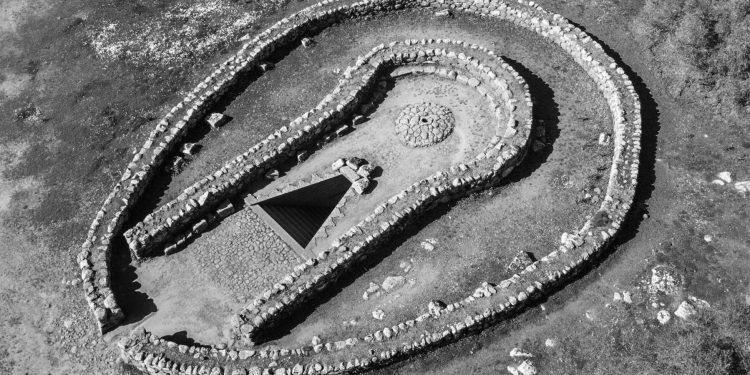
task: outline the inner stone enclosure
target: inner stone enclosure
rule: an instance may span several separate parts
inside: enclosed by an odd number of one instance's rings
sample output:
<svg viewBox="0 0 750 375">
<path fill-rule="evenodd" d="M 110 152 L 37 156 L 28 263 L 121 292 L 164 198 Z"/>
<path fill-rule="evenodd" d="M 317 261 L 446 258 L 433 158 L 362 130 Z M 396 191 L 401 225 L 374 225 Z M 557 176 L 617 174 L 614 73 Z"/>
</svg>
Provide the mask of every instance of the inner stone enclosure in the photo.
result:
<svg viewBox="0 0 750 375">
<path fill-rule="evenodd" d="M 279 345 L 301 345 L 314 336 L 338 332 L 343 338 L 359 331 L 363 325 L 393 322 L 420 311 L 433 299 L 450 300 L 488 279 L 500 280 L 513 274 L 507 267 L 518 252 L 530 252 L 539 258 L 547 254 L 539 249 L 553 249 L 559 233 L 569 230 L 570 222 L 582 222 L 597 206 L 595 201 L 576 203 L 578 191 L 606 188 L 606 178 L 590 178 L 611 162 L 611 150 L 595 145 L 599 133 L 611 131 L 605 103 L 591 80 L 565 54 L 529 32 L 510 25 L 488 22 L 465 14 L 452 19 L 437 18 L 424 11 L 406 11 L 368 20 L 348 21 L 321 31 L 313 48 L 297 47 L 256 80 L 224 112 L 234 120 L 198 140 L 204 148 L 167 187 L 161 204 L 173 199 L 195 180 L 220 167 L 228 155 L 236 155 L 300 113 L 300 108 L 311 108 L 336 82 L 336 74 L 377 44 L 412 38 L 449 38 L 487 46 L 516 63 L 535 96 L 538 140 L 550 145 L 529 158 L 545 163 L 529 162 L 523 179 L 507 182 L 491 197 L 480 196 L 463 200 L 448 212 L 429 217 L 416 225 L 411 237 L 395 241 L 385 257 L 373 264 L 327 303 L 317 308 L 289 334 L 279 339 Z M 300 255 L 247 205 L 174 255 L 149 259 L 137 269 L 142 289 L 154 302 L 158 309 L 142 323 L 149 330 L 162 336 L 185 330 L 197 342 L 221 342 L 233 336 L 227 330 L 227 317 L 286 275 L 305 257 L 314 256 L 385 200 L 413 182 L 474 157 L 495 131 L 492 114 L 478 92 L 457 82 L 428 75 L 405 74 L 397 69 L 391 74 L 384 99 L 354 130 L 317 150 L 305 161 L 285 170 L 280 178 L 249 189 L 253 195 L 267 196 L 280 187 L 330 172 L 331 163 L 341 157 L 358 156 L 383 169 L 376 186 L 327 229 L 326 241 L 306 247 Z M 450 109 L 455 129 L 441 142 L 426 148 L 409 147 L 400 139 L 394 124 L 405 107 L 430 102 Z M 365 300 L 362 295 L 374 284 L 381 285 L 390 276 L 400 281 L 398 287 Z M 419 244 L 428 238 L 438 243 L 430 252 Z M 372 311 L 384 311 L 383 322 L 373 318 Z M 582 147 L 593 151 L 587 155 L 581 152 Z"/>
</svg>

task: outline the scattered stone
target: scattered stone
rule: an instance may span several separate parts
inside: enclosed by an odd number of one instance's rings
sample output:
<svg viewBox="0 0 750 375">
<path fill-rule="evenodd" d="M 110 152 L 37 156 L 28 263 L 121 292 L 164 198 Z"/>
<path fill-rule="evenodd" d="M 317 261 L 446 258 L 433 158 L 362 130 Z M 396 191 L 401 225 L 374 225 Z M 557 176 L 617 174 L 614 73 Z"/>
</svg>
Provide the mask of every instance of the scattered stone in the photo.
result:
<svg viewBox="0 0 750 375">
<path fill-rule="evenodd" d="M 339 168 L 338 171 L 352 183 L 354 183 L 360 179 L 362 179 L 362 177 L 356 173 L 356 171 L 352 168 L 350 166 L 346 165 Z"/>
<path fill-rule="evenodd" d="M 619 292 L 614 292 L 613 301 L 621 301 L 622 299 L 622 298 Z"/>
<path fill-rule="evenodd" d="M 23 121 L 27 123 L 35 123 L 37 124 L 47 120 L 47 119 L 42 116 L 42 111 L 37 107 L 29 104 L 24 107 L 19 108 L 14 110 L 14 114 L 17 119 Z"/>
<path fill-rule="evenodd" d="M 516 347 L 511 350 L 509 354 L 512 358 L 516 359 L 521 358 L 531 358 L 534 356 L 533 355 L 529 353 L 524 351 L 517 347 Z"/>
<path fill-rule="evenodd" d="M 359 180 L 355 181 L 352 185 L 352 186 L 354 190 L 357 194 L 361 195 L 365 193 L 370 184 L 370 180 L 366 178 L 360 178 Z"/>
<path fill-rule="evenodd" d="M 674 313 L 675 316 L 683 320 L 686 320 L 697 313 L 697 311 L 693 305 L 686 301 L 682 301 Z"/>
<path fill-rule="evenodd" d="M 382 284 L 382 289 L 386 292 L 390 292 L 395 289 L 399 288 L 405 284 L 405 278 L 402 276 L 390 276 L 386 278 Z"/>
<path fill-rule="evenodd" d="M 680 283 L 680 277 L 678 276 L 673 268 L 665 265 L 658 265 L 652 269 L 652 275 L 647 288 L 648 293 L 654 297 L 658 294 L 673 295 L 678 292 Z"/>
<path fill-rule="evenodd" d="M 372 282 L 371 281 L 368 288 L 366 291 L 369 293 L 375 293 L 378 289 L 379 291 L 380 286 L 379 285 Z"/>
<path fill-rule="evenodd" d="M 508 270 L 512 272 L 519 272 L 534 263 L 533 260 L 528 252 L 518 251 L 510 263 L 507 267 Z"/>
<path fill-rule="evenodd" d="M 381 294 L 380 287 L 379 285 L 371 282 L 368 288 L 363 294 L 363 299 L 367 301 L 370 297 L 374 295 L 376 297 L 380 295 Z"/>
<path fill-rule="evenodd" d="M 535 375 L 537 374 L 537 370 L 530 360 L 526 360 L 520 364 L 517 368 L 518 373 L 522 375 Z"/>
<path fill-rule="evenodd" d="M 348 158 L 346 161 L 346 165 L 350 167 L 352 170 L 357 171 L 359 168 L 367 163 L 365 160 L 358 157 L 351 157 L 353 158 Z"/>
<path fill-rule="evenodd" d="M 550 338 L 547 338 L 545 341 L 545 346 L 548 348 L 553 348 L 557 346 L 558 345 L 558 341 L 554 339 Z"/>
<path fill-rule="evenodd" d="M 301 40 L 301 44 L 305 47 L 311 47 L 314 43 L 314 41 L 310 38 L 306 37 Z"/>
<path fill-rule="evenodd" d="M 435 16 L 438 17 L 446 17 L 453 18 L 453 14 L 451 10 L 449 9 L 444 9 L 434 13 Z"/>
<path fill-rule="evenodd" d="M 383 320 L 385 315 L 383 310 L 379 309 L 372 312 L 372 316 L 377 320 Z"/>
<path fill-rule="evenodd" d="M 631 293 L 627 291 L 622 292 L 622 296 L 623 302 L 627 303 L 628 304 L 632 304 Z"/>
<path fill-rule="evenodd" d="M 592 321 L 596 319 L 596 315 L 594 311 L 590 310 L 588 310 L 585 312 L 585 316 L 587 320 Z"/>
<path fill-rule="evenodd" d="M 346 164 L 345 158 L 344 160 L 342 157 L 331 164 L 331 167 L 333 171 L 337 171 Z"/>
<path fill-rule="evenodd" d="M 365 164 L 358 168 L 356 172 L 357 172 L 357 174 L 365 178 L 371 178 L 373 172 L 375 168 L 375 167 L 370 164 Z"/>
<path fill-rule="evenodd" d="M 711 307 L 709 303 L 707 301 L 697 298 L 693 296 L 688 296 L 688 298 L 693 306 L 700 309 L 706 309 Z"/>
<path fill-rule="evenodd" d="M 280 174 L 278 170 L 274 169 L 266 173 L 265 173 L 264 177 L 269 180 L 275 180 L 279 178 L 280 176 Z"/>
<path fill-rule="evenodd" d="M 611 140 L 611 136 L 608 134 L 603 132 L 601 133 L 600 134 L 598 140 L 599 145 L 604 146 L 608 145 L 609 144 Z"/>
<path fill-rule="evenodd" d="M 671 315 L 668 311 L 664 310 L 660 310 L 657 314 L 657 319 L 659 323 L 663 325 L 668 323 L 671 319 Z"/>
<path fill-rule="evenodd" d="M 705 234 L 707 235 L 704 235 L 704 241 L 708 243 L 712 242 L 713 241 L 713 237 L 709 234 Z"/>
<path fill-rule="evenodd" d="M 718 178 L 726 183 L 731 183 L 732 181 L 731 172 L 725 171 L 718 173 L 717 176 Z"/>
<path fill-rule="evenodd" d="M 399 266 L 402 270 L 404 273 L 408 273 L 412 268 L 412 262 L 402 261 L 399 264 Z"/>
<path fill-rule="evenodd" d="M 428 238 L 421 242 L 421 247 L 425 250 L 429 252 L 433 251 L 435 248 L 436 243 L 437 245 L 437 240 L 433 238 Z"/>
<path fill-rule="evenodd" d="M 184 166 L 185 162 L 183 158 L 179 156 L 173 158 L 171 163 L 169 166 L 169 168 L 171 172 L 176 174 L 181 172 Z"/>
<path fill-rule="evenodd" d="M 199 144 L 195 143 L 184 143 L 181 149 L 181 153 L 187 156 L 191 156 L 196 154 L 199 150 L 201 146 Z"/>
<path fill-rule="evenodd" d="M 744 195 L 745 194 L 750 193 L 750 180 L 748 181 L 743 181 L 735 183 L 734 186 L 736 190 Z"/>
<path fill-rule="evenodd" d="M 228 122 L 230 118 L 222 113 L 213 113 L 208 116 L 208 117 L 206 121 L 213 130 L 222 126 Z"/>
</svg>

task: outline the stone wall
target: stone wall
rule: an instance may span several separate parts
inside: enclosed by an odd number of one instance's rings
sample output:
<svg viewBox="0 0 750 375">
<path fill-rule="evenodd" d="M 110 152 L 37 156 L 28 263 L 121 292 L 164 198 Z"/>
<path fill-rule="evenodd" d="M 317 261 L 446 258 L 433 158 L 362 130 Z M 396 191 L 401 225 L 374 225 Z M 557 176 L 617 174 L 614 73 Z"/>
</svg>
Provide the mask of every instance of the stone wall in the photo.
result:
<svg viewBox="0 0 750 375">
<path fill-rule="evenodd" d="M 357 63 L 366 66 L 380 67 L 384 61 L 396 67 L 401 62 L 413 62 L 414 57 L 420 56 L 432 63 L 411 66 L 412 73 L 431 74 L 465 83 L 483 94 L 491 108 L 498 115 L 497 133 L 503 135 L 491 138 L 484 152 L 470 163 L 457 166 L 415 183 L 379 206 L 375 211 L 334 241 L 332 246 L 318 256 L 314 267 L 300 267 L 300 271 L 289 275 L 280 283 L 243 311 L 238 319 L 238 331 L 247 338 L 252 338 L 260 328 L 269 329 L 298 306 L 314 298 L 323 289 L 332 284 L 351 266 L 359 263 L 395 235 L 399 233 L 413 220 L 439 203 L 457 199 L 473 191 L 494 183 L 520 161 L 529 140 L 531 124 L 531 102 L 527 85 L 513 69 L 492 52 L 478 46 L 452 40 L 424 41 L 409 41 L 377 46 Z M 520 107 L 515 106 L 519 101 L 525 103 Z M 356 75 L 357 69 L 349 71 Z M 526 124 L 518 128 L 517 123 Z"/>
<path fill-rule="evenodd" d="M 581 270 L 606 247 L 617 232 L 631 205 L 637 180 L 640 145 L 640 103 L 629 78 L 600 44 L 559 15 L 546 12 L 532 2 L 504 3 L 499 1 L 395 0 L 366 0 L 353 3 L 346 1 L 330 1 L 319 3 L 281 21 L 243 47 L 239 53 L 207 79 L 207 85 L 195 89 L 191 98 L 177 106 L 152 134 L 97 216 L 80 257 L 86 293 L 103 331 L 117 323 L 122 315 L 110 292 L 107 270 L 109 258 L 109 239 L 119 231 L 127 209 L 141 192 L 154 168 L 174 146 L 185 128 L 205 112 L 205 101 L 231 83 L 233 73 L 258 63 L 258 57 L 311 29 L 341 18 L 359 17 L 406 8 L 425 7 L 466 12 L 503 20 L 533 31 L 564 49 L 595 81 L 610 107 L 614 131 L 614 154 L 606 196 L 596 216 L 608 218 L 602 227 L 590 221 L 562 236 L 559 248 L 516 275 L 496 285 L 484 284 L 464 299 L 451 303 L 434 303 L 424 314 L 391 327 L 384 327 L 366 336 L 290 349 L 263 347 L 256 349 L 203 348 L 180 346 L 143 332 L 137 332 L 121 343 L 124 359 L 151 373 L 186 374 L 245 374 L 249 373 L 306 374 L 354 372 L 381 365 L 436 345 L 445 343 L 482 328 L 517 311 L 530 301 L 550 292 Z M 327 252 L 302 264 L 281 283 L 242 312 L 236 321 L 241 335 L 249 338 L 326 286 L 358 258 L 365 255 L 414 217 L 443 200 L 449 200 L 497 182 L 520 161 L 526 149 L 531 121 L 529 110 L 528 122 L 519 127 L 510 127 L 470 164 L 457 166 L 416 183 L 390 200 L 344 236 Z M 371 56 L 365 57 L 343 75 L 348 79 L 386 47 L 378 46 Z M 297 131 L 298 138 L 278 143 L 281 153 L 307 134 L 303 129 Z M 373 78 L 378 72 L 376 63 L 371 72 L 358 77 Z M 314 112 L 305 118 L 318 116 L 322 123 L 328 118 Z M 358 92 L 349 92 L 353 104 Z M 170 123 L 178 113 L 182 121 Z M 421 46 L 440 41 L 420 41 Z M 183 213 L 196 209 L 176 208 Z M 155 140 L 168 129 L 168 135 Z"/>
</svg>

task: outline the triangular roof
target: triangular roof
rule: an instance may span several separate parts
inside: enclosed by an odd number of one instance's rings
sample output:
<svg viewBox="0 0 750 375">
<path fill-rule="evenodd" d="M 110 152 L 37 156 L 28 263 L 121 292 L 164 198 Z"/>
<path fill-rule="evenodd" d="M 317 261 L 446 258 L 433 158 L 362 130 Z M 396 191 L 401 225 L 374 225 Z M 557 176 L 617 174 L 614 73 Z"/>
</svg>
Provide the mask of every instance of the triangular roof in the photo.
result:
<svg viewBox="0 0 750 375">
<path fill-rule="evenodd" d="M 299 246 L 298 250 L 303 250 L 311 241 L 352 184 L 347 178 L 340 174 L 330 178 L 256 202 L 254 205 L 262 209 L 262 212 L 266 214 L 272 227 L 283 237 L 294 241 L 288 245 L 294 247 Z M 303 251 L 301 255 L 307 252 Z"/>
</svg>

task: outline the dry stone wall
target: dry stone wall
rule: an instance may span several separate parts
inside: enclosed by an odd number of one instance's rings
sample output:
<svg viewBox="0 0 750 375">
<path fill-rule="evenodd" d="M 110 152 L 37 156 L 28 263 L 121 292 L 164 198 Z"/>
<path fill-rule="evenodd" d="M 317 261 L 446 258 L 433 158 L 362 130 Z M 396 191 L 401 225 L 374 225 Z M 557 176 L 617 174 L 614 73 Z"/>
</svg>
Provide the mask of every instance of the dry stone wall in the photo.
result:
<svg viewBox="0 0 750 375">
<path fill-rule="evenodd" d="M 122 313 L 110 289 L 108 272 L 111 237 L 119 233 L 130 208 L 167 154 L 174 149 L 186 129 L 200 119 L 212 102 L 235 82 L 238 72 L 256 65 L 274 49 L 335 20 L 420 7 L 471 13 L 509 22 L 539 34 L 567 52 L 593 79 L 609 105 L 613 125 L 614 154 L 607 193 L 596 216 L 607 220 L 589 221 L 562 236 L 559 248 L 512 277 L 497 284 L 486 283 L 462 300 L 425 306 L 425 313 L 394 326 L 384 327 L 368 335 L 331 342 L 319 342 L 300 348 L 228 348 L 221 346 L 210 348 L 179 345 L 141 331 L 120 342 L 124 359 L 149 373 L 184 374 L 324 374 L 362 371 L 456 339 L 515 313 L 531 300 L 546 294 L 580 271 L 611 242 L 631 206 L 637 180 L 640 145 L 640 103 L 629 78 L 602 46 L 561 16 L 545 11 L 532 2 L 507 3 L 499 1 L 423 0 L 323 1 L 283 20 L 242 47 L 240 52 L 205 80 L 159 124 L 125 172 L 94 221 L 79 258 L 86 295 L 102 330 L 110 329 L 122 319 Z M 527 147 L 531 124 L 530 97 L 508 88 L 511 84 L 525 85 L 509 67 L 489 51 L 476 46 L 450 41 L 424 40 L 378 46 L 343 75 L 346 84 L 316 107 L 220 170 L 184 192 L 182 199 L 156 213 L 128 235 L 131 246 L 137 252 L 181 229 L 200 212 L 213 210 L 226 196 L 286 155 L 286 151 L 310 140 L 367 100 L 366 95 L 378 74 L 393 64 L 415 64 L 415 69 L 455 79 L 485 92 L 485 97 L 500 113 L 512 108 L 511 122 L 498 127 L 502 134 L 490 140 L 488 148 L 470 163 L 459 165 L 416 183 L 392 198 L 333 244 L 330 250 L 298 266 L 295 271 L 241 312 L 236 319 L 238 334 L 249 340 L 331 283 L 349 267 L 407 224 L 409 220 L 435 205 L 497 182 L 521 160 Z M 492 86 L 501 70 L 490 69 L 492 60 L 517 80 L 504 80 L 508 86 Z M 433 58 L 440 67 L 420 64 L 425 58 Z"/>
<path fill-rule="evenodd" d="M 242 312 L 237 320 L 238 333 L 251 340 L 259 331 L 271 328 L 299 306 L 314 298 L 323 289 L 332 284 L 352 265 L 360 262 L 408 225 L 410 221 L 439 203 L 456 199 L 466 194 L 494 183 L 509 172 L 520 160 L 530 138 L 531 119 L 531 102 L 527 85 L 514 70 L 494 53 L 482 47 L 457 41 L 410 41 L 395 42 L 377 47 L 360 60 L 363 66 L 382 66 L 383 60 L 395 65 L 400 61 L 410 62 L 421 55 L 433 64 L 414 66 L 411 72 L 436 75 L 462 82 L 482 93 L 499 119 L 506 121 L 497 123 L 497 133 L 503 134 L 489 139 L 486 149 L 469 164 L 462 164 L 417 182 L 376 208 L 374 212 L 334 241 L 330 248 L 318 255 L 313 266 L 300 267 L 300 271 L 288 276 Z M 520 108 L 514 103 L 523 103 Z"/>
</svg>

